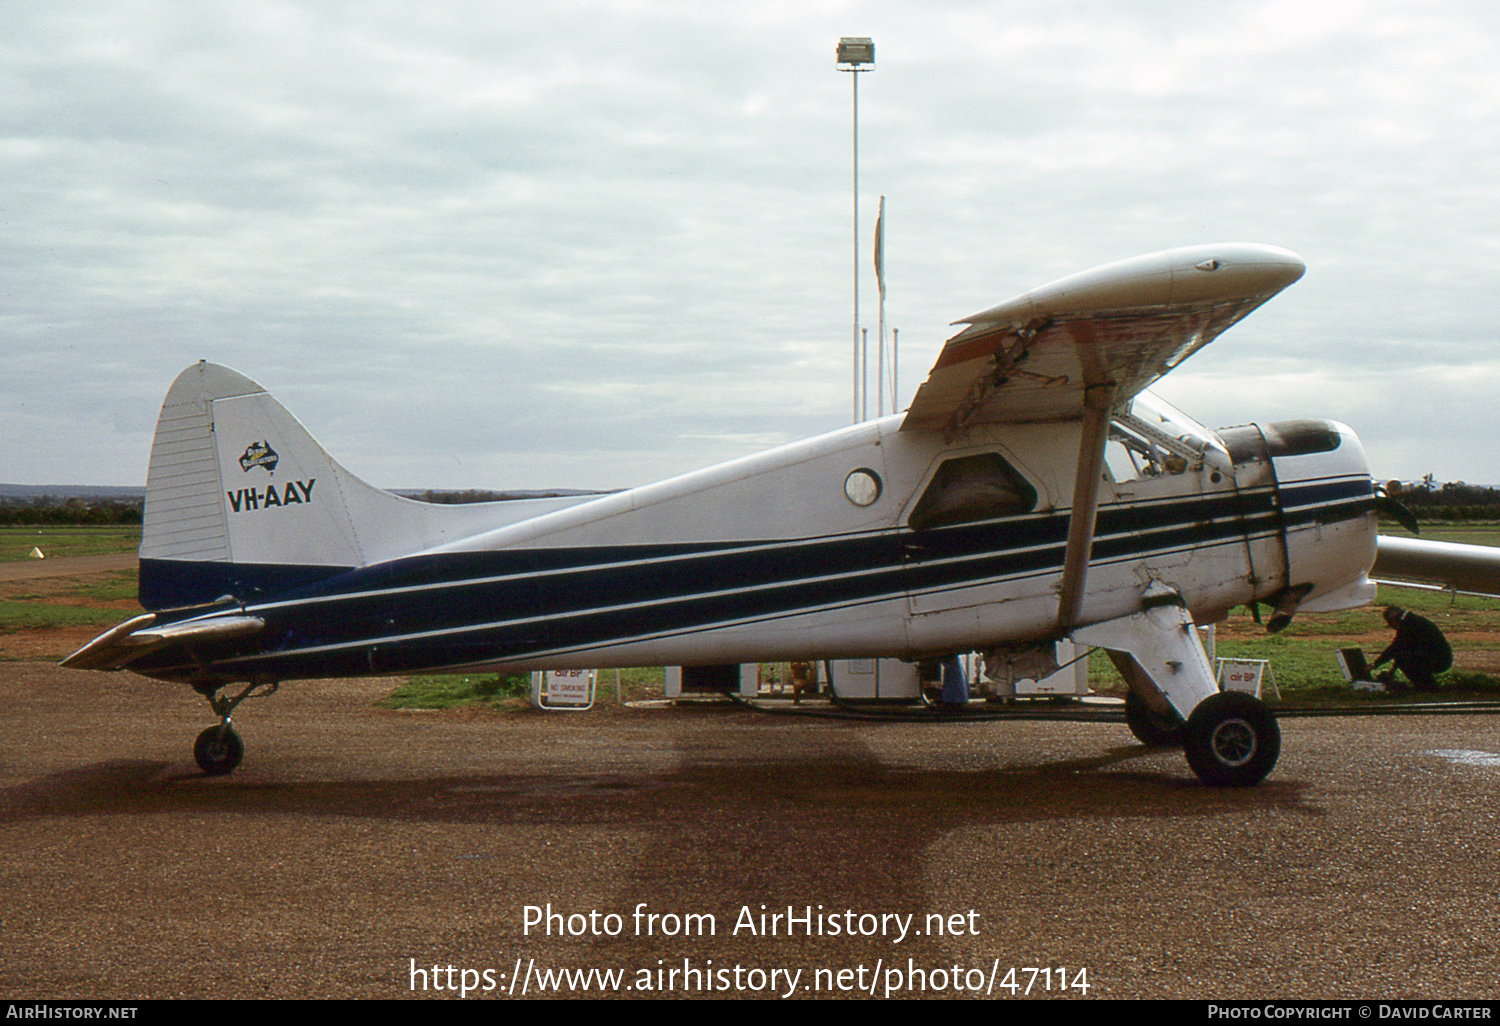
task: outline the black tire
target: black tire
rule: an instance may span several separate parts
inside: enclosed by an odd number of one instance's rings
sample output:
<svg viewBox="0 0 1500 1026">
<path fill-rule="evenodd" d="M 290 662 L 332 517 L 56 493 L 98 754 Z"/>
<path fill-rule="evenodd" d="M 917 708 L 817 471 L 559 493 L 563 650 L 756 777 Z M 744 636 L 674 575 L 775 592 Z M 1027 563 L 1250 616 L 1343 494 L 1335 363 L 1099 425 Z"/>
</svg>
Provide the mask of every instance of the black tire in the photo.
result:
<svg viewBox="0 0 1500 1026">
<path fill-rule="evenodd" d="M 1175 713 L 1165 715 L 1152 709 L 1132 690 L 1125 699 L 1125 714 L 1127 725 L 1135 738 L 1147 747 L 1180 747 L 1183 743 L 1184 723 Z"/>
<path fill-rule="evenodd" d="M 244 752 L 243 742 L 235 730 L 227 726 L 215 726 L 206 729 L 198 735 L 194 745 L 194 758 L 203 773 L 208 776 L 228 775 L 241 763 Z"/>
<path fill-rule="evenodd" d="M 1261 701 L 1244 692 L 1223 692 L 1209 697 L 1199 704 L 1189 716 L 1184 731 L 1185 755 L 1190 766 L 1202 781 L 1212 786 L 1251 786 L 1263 780 L 1275 766 L 1280 753 L 1280 733 L 1274 715 Z"/>
</svg>

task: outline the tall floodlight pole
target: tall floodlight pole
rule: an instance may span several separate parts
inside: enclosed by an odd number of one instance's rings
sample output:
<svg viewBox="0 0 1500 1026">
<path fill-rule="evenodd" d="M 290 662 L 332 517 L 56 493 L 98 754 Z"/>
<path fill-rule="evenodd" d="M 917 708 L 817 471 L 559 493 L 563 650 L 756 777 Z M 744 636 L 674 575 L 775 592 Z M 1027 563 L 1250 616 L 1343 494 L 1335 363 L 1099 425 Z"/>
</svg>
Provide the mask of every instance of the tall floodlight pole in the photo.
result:
<svg viewBox="0 0 1500 1026">
<path fill-rule="evenodd" d="M 853 104 L 852 158 L 853 202 L 853 298 L 852 349 L 853 379 L 852 418 L 856 423 L 864 419 L 861 406 L 867 404 L 867 382 L 862 388 L 860 351 L 861 345 L 859 293 L 860 267 L 859 244 L 858 109 L 858 74 L 874 69 L 874 45 L 869 37 L 842 37 L 838 44 L 836 62 L 840 71 L 851 73 Z"/>
</svg>

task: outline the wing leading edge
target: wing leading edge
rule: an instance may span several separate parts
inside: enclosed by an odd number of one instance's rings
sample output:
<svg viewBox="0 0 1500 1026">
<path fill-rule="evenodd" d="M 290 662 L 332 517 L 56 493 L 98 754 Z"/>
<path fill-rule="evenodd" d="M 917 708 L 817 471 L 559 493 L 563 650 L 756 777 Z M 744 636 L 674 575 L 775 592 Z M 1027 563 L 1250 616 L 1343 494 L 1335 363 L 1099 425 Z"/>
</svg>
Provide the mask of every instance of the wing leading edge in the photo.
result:
<svg viewBox="0 0 1500 1026">
<path fill-rule="evenodd" d="M 1089 388 L 1111 386 L 1114 405 L 1120 406 L 1302 275 L 1306 264 L 1290 251 L 1265 245 L 1234 243 L 1182 248 L 1121 261 L 1058 280 L 955 323 L 968 325 L 946 343 L 928 378 L 919 389 L 902 424 L 902 430 L 939 429 L 951 434 L 973 424 L 1078 419 L 1083 413 Z"/>
</svg>

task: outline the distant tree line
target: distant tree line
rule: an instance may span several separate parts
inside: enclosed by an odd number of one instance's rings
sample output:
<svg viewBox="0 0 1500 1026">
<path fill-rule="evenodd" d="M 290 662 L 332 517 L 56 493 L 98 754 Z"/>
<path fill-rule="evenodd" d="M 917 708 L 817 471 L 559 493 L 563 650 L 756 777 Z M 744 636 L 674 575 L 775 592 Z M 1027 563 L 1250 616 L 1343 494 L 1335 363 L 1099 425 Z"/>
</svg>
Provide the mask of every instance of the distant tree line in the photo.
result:
<svg viewBox="0 0 1500 1026">
<path fill-rule="evenodd" d="M 1391 494 L 1409 509 L 1420 519 L 1449 521 L 1500 520 L 1500 488 L 1456 482 L 1450 482 L 1438 485 L 1429 473 L 1421 482 L 1404 486 L 1398 491 L 1393 490 Z"/>
<path fill-rule="evenodd" d="M 113 500 L 101 499 L 89 501 L 78 498 L 61 498 L 48 495 L 26 498 L 0 498 L 0 526 L 53 525 L 83 525 L 88 526 L 141 525 L 143 517 L 142 500 Z"/>
<path fill-rule="evenodd" d="M 90 499 L 40 495 L 30 497 L 0 496 L 0 526 L 33 525 L 140 525 L 143 518 L 143 502 L 139 499 Z M 1437 484 L 1429 474 L 1423 481 L 1391 490 L 1391 494 L 1421 519 L 1449 521 L 1500 520 L 1500 488 L 1456 482 Z M 455 504 L 489 502 L 581 492 L 512 492 L 471 489 L 463 491 L 440 491 L 406 492 L 407 497 L 428 503 Z"/>
<path fill-rule="evenodd" d="M 0 495 L 0 526 L 49 525 L 141 525 L 143 518 L 143 499 L 86 498 L 43 494 L 32 496 Z M 432 490 L 403 493 L 409 498 L 430 503 L 451 504 L 504 501 L 513 499 L 584 493 L 563 491 L 511 492 L 471 489 L 464 491 L 442 491 Z"/>
<path fill-rule="evenodd" d="M 607 492 L 570 489 L 492 491 L 473 489 L 462 491 L 442 491 L 430 489 L 422 492 L 404 491 L 398 493 L 408 498 L 433 504 L 458 504 L 509 501 L 540 498 L 608 494 Z"/>
<path fill-rule="evenodd" d="M 438 491 L 430 489 L 419 493 L 406 493 L 407 497 L 428 503 L 441 504 L 459 504 L 500 501 L 511 497 L 505 493 L 473 489 L 462 491 Z"/>
</svg>

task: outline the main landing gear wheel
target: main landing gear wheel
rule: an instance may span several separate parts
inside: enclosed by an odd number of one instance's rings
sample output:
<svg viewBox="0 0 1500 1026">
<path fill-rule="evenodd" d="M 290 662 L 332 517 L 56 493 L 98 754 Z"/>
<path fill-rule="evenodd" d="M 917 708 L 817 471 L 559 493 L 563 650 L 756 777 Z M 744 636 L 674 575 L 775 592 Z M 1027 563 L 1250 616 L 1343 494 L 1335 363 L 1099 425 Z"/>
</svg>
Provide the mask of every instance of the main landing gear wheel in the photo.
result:
<svg viewBox="0 0 1500 1026">
<path fill-rule="evenodd" d="M 227 724 L 207 728 L 198 735 L 194 745 L 194 759 L 206 776 L 226 775 L 234 770 L 241 762 L 244 754 L 244 745 L 238 733 Z"/>
<path fill-rule="evenodd" d="M 1154 710 L 1132 690 L 1125 699 L 1125 714 L 1127 726 L 1135 738 L 1147 747 L 1180 747 L 1183 743 L 1184 722 L 1175 714 L 1163 714 Z"/>
<path fill-rule="evenodd" d="M 1280 750 L 1280 732 L 1274 716 L 1260 700 L 1244 692 L 1222 692 L 1203 700 L 1191 713 L 1184 729 L 1185 755 L 1190 766 L 1204 783 L 1216 786 L 1247 786 L 1260 783 L 1275 766 Z"/>
</svg>

